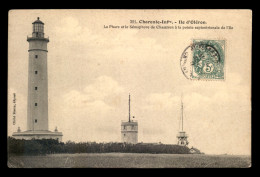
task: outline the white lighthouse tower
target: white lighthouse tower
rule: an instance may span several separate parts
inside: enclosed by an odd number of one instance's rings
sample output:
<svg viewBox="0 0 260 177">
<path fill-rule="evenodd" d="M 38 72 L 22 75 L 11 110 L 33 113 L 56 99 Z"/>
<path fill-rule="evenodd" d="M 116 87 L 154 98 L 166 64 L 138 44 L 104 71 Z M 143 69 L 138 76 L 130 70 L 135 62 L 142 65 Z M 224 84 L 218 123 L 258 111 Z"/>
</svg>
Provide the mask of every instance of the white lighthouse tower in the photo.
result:
<svg viewBox="0 0 260 177">
<path fill-rule="evenodd" d="M 28 53 L 29 51 L 28 82 L 27 117 L 27 131 L 22 132 L 18 127 L 18 131 L 13 133 L 13 137 L 20 139 L 56 139 L 61 141 L 63 136 L 61 132 L 58 132 L 57 127 L 54 132 L 49 131 L 48 122 L 48 81 L 47 58 L 47 52 L 48 54 L 47 45 L 48 41 L 49 43 L 49 38 L 44 36 L 44 24 L 38 17 L 36 21 L 33 22 L 33 31 L 31 36 L 26 38 L 29 43 L 29 48 Z"/>
<path fill-rule="evenodd" d="M 129 116 L 128 121 L 122 121 L 121 124 L 121 141 L 127 143 L 135 144 L 138 143 L 138 122 L 133 120 L 131 120 L 130 103 L 131 99 L 130 101 L 130 93 L 129 95 Z"/>
</svg>

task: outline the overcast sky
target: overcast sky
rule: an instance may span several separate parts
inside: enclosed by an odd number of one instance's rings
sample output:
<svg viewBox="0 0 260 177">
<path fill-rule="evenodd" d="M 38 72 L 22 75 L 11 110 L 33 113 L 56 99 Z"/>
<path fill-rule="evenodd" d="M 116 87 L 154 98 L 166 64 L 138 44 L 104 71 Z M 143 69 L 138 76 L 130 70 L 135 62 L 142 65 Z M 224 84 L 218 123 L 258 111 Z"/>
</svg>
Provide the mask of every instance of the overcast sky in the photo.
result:
<svg viewBox="0 0 260 177">
<path fill-rule="evenodd" d="M 139 123 L 138 142 L 159 142 L 173 144 L 177 143 L 176 135 L 179 130 L 179 125 L 181 102 L 181 94 L 183 95 L 184 113 L 184 129 L 188 133 L 190 145 L 198 148 L 205 153 L 218 154 L 226 153 L 231 154 L 250 154 L 251 125 L 250 80 L 251 82 L 250 39 L 251 22 L 249 18 L 249 11 L 240 12 L 236 11 L 225 12 L 222 16 L 216 11 L 200 15 L 198 11 L 194 12 L 186 11 L 179 12 L 161 11 L 141 11 L 131 13 L 125 10 L 115 11 L 59 11 L 50 10 L 34 11 L 24 11 L 20 10 L 9 12 L 9 42 L 8 79 L 9 101 L 13 99 L 12 93 L 16 93 L 17 100 L 16 109 L 16 124 L 12 125 L 12 115 L 13 103 L 9 103 L 8 123 L 8 135 L 12 134 L 20 126 L 22 131 L 26 130 L 27 110 L 28 64 L 28 43 L 25 38 L 32 33 L 32 22 L 39 17 L 45 24 L 45 35 L 49 36 L 48 55 L 49 130 L 53 131 L 56 125 L 63 134 L 63 141 L 76 141 L 117 142 L 121 141 L 120 126 L 122 120 L 128 120 L 128 94 L 131 93 L 131 113 Z M 185 48 L 190 44 L 192 39 L 202 39 L 226 39 L 225 81 L 190 81 L 183 74 L 180 67 L 180 57 Z M 129 25 L 130 19 L 158 20 L 170 18 L 187 20 L 194 19 L 206 20 L 209 25 L 230 25 L 236 27 L 232 30 L 170 30 L 104 29 L 104 25 Z"/>
</svg>

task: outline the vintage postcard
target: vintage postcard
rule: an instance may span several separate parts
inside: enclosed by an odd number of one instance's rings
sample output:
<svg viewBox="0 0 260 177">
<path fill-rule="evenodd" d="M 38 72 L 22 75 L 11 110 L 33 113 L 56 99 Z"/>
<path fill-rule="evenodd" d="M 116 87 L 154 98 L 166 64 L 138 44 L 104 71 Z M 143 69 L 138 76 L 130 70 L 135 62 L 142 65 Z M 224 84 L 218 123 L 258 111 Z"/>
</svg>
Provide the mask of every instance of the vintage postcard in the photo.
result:
<svg viewBox="0 0 260 177">
<path fill-rule="evenodd" d="M 149 10 L 145 9 L 133 10 L 67 10 L 9 10 L 8 43 L 8 168 L 15 168 L 213 168 L 228 167 L 243 168 L 251 168 L 251 59 L 252 37 L 252 10 Z"/>
</svg>

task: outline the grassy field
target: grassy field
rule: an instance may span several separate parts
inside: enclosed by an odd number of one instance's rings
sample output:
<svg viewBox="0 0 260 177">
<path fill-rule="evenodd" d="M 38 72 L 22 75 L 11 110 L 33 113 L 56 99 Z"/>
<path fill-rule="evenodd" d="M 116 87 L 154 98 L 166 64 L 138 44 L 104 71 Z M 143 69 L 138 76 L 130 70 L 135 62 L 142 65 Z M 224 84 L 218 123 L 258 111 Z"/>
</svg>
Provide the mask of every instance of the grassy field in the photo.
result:
<svg viewBox="0 0 260 177">
<path fill-rule="evenodd" d="M 222 168 L 220 167 L 229 168 L 236 167 L 241 168 L 245 168 L 250 167 L 251 161 L 250 156 L 221 155 L 211 155 L 189 154 L 148 154 L 126 153 L 115 153 L 93 154 L 55 154 L 43 156 L 10 156 L 8 162 L 8 167 L 13 168 L 80 168 L 197 168 Z"/>
</svg>

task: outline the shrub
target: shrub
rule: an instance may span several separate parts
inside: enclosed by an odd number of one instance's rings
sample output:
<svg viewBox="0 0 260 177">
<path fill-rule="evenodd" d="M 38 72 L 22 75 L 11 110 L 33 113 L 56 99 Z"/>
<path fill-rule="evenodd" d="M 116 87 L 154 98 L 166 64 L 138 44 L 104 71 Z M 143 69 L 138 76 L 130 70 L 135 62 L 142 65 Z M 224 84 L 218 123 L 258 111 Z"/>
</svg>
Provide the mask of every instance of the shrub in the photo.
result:
<svg viewBox="0 0 260 177">
<path fill-rule="evenodd" d="M 160 153 L 177 154 L 190 154 L 190 150 L 187 146 L 173 145 L 162 144 L 140 143 L 136 144 L 118 143 L 109 143 L 83 142 L 77 143 L 70 141 L 65 143 L 52 139 L 47 139 L 35 140 L 37 139 L 30 140 L 26 140 L 22 139 L 22 140 L 15 139 L 11 137 L 8 137 L 8 149 L 9 153 L 13 154 L 30 155 L 47 154 L 58 153 L 106 153 L 110 152 L 133 153 L 156 153 L 156 154 Z"/>
</svg>

